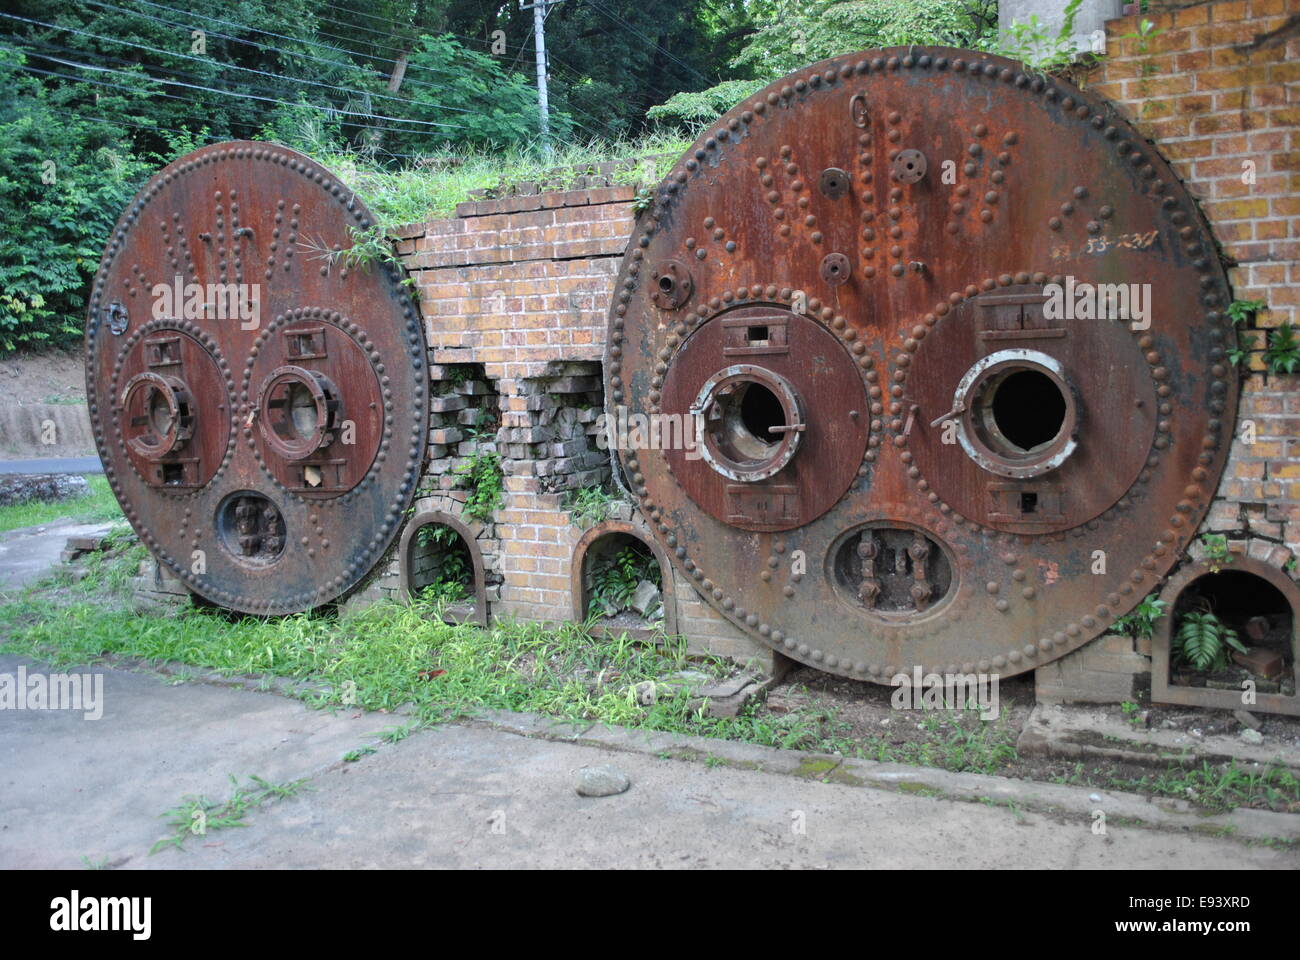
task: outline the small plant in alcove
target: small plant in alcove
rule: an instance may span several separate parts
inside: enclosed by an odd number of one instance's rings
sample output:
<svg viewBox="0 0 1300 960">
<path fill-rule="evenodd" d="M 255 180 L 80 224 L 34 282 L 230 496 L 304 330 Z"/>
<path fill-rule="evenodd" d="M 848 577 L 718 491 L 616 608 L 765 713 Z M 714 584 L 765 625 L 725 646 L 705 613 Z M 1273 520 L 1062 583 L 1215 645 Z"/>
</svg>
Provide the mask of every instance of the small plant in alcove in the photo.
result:
<svg viewBox="0 0 1300 960">
<path fill-rule="evenodd" d="M 455 549 L 461 537 L 452 527 L 440 524 L 426 524 L 419 529 L 416 536 L 417 545 L 421 549 L 437 548 L 440 553 L 438 560 L 438 574 L 435 580 L 420 591 L 420 599 L 435 602 L 455 602 L 465 599 L 473 576 L 472 567 L 463 550 Z"/>
<path fill-rule="evenodd" d="M 661 579 L 659 565 L 649 550 L 642 546 L 628 545 L 617 551 L 600 556 L 593 561 L 591 575 L 591 603 L 607 616 L 614 616 L 629 606 L 640 582 L 645 580 L 661 587 Z"/>
<path fill-rule="evenodd" d="M 1229 661 L 1229 648 L 1245 653 L 1246 649 L 1240 642 L 1236 631 L 1223 623 L 1213 612 L 1208 603 L 1203 603 L 1201 610 L 1188 612 L 1181 617 L 1170 648 L 1176 661 L 1185 664 L 1200 672 L 1214 672 L 1227 668 Z"/>
<path fill-rule="evenodd" d="M 572 525 L 584 530 L 604 520 L 609 514 L 611 508 L 622 499 L 614 493 L 610 492 L 603 486 L 585 487 L 574 492 L 564 507 L 569 511 Z"/>
</svg>

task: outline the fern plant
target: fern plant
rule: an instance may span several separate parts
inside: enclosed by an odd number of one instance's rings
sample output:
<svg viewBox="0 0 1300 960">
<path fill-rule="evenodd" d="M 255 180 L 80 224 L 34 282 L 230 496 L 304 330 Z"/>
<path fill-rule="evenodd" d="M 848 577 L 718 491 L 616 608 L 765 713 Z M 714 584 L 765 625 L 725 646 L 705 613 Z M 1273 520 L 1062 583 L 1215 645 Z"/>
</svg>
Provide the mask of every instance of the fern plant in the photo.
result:
<svg viewBox="0 0 1300 960">
<path fill-rule="evenodd" d="M 1177 661 L 1188 665 L 1199 672 L 1214 672 L 1225 668 L 1229 661 L 1229 647 L 1245 654 L 1246 649 L 1239 641 L 1236 631 L 1228 627 L 1209 609 L 1186 613 L 1182 616 L 1172 644 L 1172 650 Z"/>
</svg>

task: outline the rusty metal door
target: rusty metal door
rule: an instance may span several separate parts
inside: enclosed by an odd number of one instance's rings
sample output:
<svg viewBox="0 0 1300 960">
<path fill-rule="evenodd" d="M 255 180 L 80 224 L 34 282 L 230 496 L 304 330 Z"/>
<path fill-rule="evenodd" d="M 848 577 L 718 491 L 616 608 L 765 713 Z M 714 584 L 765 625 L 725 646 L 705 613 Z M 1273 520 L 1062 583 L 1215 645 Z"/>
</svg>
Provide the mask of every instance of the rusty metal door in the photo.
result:
<svg viewBox="0 0 1300 960">
<path fill-rule="evenodd" d="M 205 147 L 172 163 L 150 180 L 118 221 L 93 285 L 86 336 L 88 400 L 94 434 L 109 481 L 129 521 L 157 558 L 194 591 L 215 604 L 250 613 L 279 614 L 312 608 L 342 595 L 370 571 L 394 537 L 415 492 L 428 422 L 426 348 L 418 312 L 388 262 L 344 253 L 375 221 L 359 200 L 328 171 L 293 151 L 269 144 L 234 142 Z"/>
<path fill-rule="evenodd" d="M 901 670 L 1023 672 L 1079 647 L 1133 607 L 1173 565 L 1206 511 L 1223 469 L 1235 416 L 1236 374 L 1225 356 L 1234 336 L 1224 311 L 1231 297 L 1212 239 L 1187 191 L 1151 146 L 1102 102 L 1009 60 L 948 48 L 902 48 L 835 58 L 796 72 L 744 101 L 701 136 L 658 189 L 628 248 L 611 311 L 606 370 L 609 413 L 691 423 L 698 446 L 648 443 L 620 453 L 625 472 L 661 543 L 709 602 L 735 624 L 797 660 L 846 676 L 885 680 Z"/>
</svg>

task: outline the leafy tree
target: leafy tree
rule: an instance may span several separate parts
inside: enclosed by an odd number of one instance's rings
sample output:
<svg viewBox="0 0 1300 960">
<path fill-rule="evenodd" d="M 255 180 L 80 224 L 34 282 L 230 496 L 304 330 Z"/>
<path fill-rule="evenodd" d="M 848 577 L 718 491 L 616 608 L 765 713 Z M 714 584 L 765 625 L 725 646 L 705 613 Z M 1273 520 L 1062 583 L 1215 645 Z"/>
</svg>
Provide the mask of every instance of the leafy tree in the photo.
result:
<svg viewBox="0 0 1300 960">
<path fill-rule="evenodd" d="M 996 35 L 996 4 L 991 0 L 817 0 L 811 3 L 796 0 L 770 0 L 761 23 L 730 62 L 733 69 L 753 79 L 749 85 L 733 80 L 699 92 L 678 94 L 651 111 L 652 118 L 690 123 L 708 122 L 743 98 L 775 79 L 807 64 L 852 51 L 905 44 L 983 47 Z M 710 111 L 715 103 L 722 108 Z"/>
<path fill-rule="evenodd" d="M 79 119 L 64 108 L 74 97 L 97 95 L 75 86 L 49 90 L 37 79 L 18 72 L 24 61 L 22 54 L 0 48 L 0 81 L 8 95 L 0 111 L 0 352 L 71 343 L 79 337 L 84 320 L 86 289 L 98 266 L 104 243 L 120 211 L 160 159 L 150 153 L 139 157 L 124 148 L 126 123 L 148 121 L 147 87 L 141 83 L 135 93 L 105 91 L 95 108 L 120 121 L 117 126 Z M 175 149 L 188 149 L 191 139 L 174 139 Z"/>
</svg>

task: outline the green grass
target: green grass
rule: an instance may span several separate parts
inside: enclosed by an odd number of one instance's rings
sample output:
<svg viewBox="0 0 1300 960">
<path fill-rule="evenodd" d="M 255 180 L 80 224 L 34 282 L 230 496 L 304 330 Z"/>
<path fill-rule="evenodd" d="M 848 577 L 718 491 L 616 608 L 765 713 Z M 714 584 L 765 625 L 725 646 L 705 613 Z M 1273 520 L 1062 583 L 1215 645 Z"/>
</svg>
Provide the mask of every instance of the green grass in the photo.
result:
<svg viewBox="0 0 1300 960">
<path fill-rule="evenodd" d="M 691 706 L 689 690 L 665 685 L 654 704 L 639 704 L 635 687 L 688 667 L 721 677 L 731 669 L 721 661 L 687 658 L 684 641 L 669 638 L 657 647 L 623 639 L 592 638 L 583 624 L 554 626 L 504 621 L 489 628 L 441 623 L 432 604 L 381 602 L 347 617 L 301 615 L 273 619 L 234 618 L 217 611 L 191 609 L 173 615 L 137 615 L 121 607 L 125 585 L 142 552 L 138 546 L 102 564 L 80 583 L 56 580 L 35 585 L 0 607 L 0 631 L 7 653 L 33 656 L 53 665 L 91 664 L 112 656 L 176 663 L 233 676 L 264 675 L 302 681 L 301 699 L 314 706 L 393 710 L 410 703 L 414 713 L 406 727 L 384 733 L 379 740 L 392 743 L 418 727 L 498 709 L 544 713 L 562 719 L 728 738 L 780 747 L 819 750 L 849 749 L 852 743 L 838 734 L 833 720 L 820 713 L 774 717 L 750 709 L 737 718 L 709 717 Z M 62 587 L 61 602 L 51 602 L 51 588 Z"/>
<path fill-rule="evenodd" d="M 607 161 L 629 161 L 614 176 L 614 182 L 642 187 L 657 183 L 692 141 L 654 133 L 641 139 L 616 141 L 597 140 L 559 145 L 550 161 L 520 149 L 493 153 L 468 151 L 426 158 L 396 172 L 380 168 L 355 153 L 315 153 L 314 158 L 330 169 L 360 196 L 384 228 L 453 216 L 456 204 L 471 199 L 471 190 L 493 190 L 502 184 L 544 180 L 551 189 L 564 189 L 591 164 Z"/>
<path fill-rule="evenodd" d="M 73 499 L 50 503 L 35 501 L 8 506 L 0 507 L 0 532 L 59 521 L 95 522 L 111 520 L 122 516 L 120 508 L 105 478 L 101 475 L 87 475 L 90 488 L 88 495 Z"/>
<path fill-rule="evenodd" d="M 231 794 L 225 801 L 213 801 L 201 795 L 184 797 L 179 805 L 163 813 L 172 829 L 171 833 L 158 840 L 150 849 L 150 856 L 167 847 L 183 852 L 186 839 L 191 836 L 206 836 L 208 831 L 248 826 L 243 820 L 248 812 L 267 803 L 294 797 L 304 789 L 305 779 L 282 784 L 271 783 L 258 776 L 251 776 L 248 784 L 241 786 L 234 776 L 230 774 Z"/>
<path fill-rule="evenodd" d="M 1224 766 L 1216 766 L 1204 761 L 1200 767 L 1176 767 L 1159 774 L 1150 774 L 1137 778 L 1114 778 L 1112 782 L 1116 788 L 1139 793 L 1151 793 L 1188 800 L 1200 806 L 1219 811 L 1226 811 L 1238 807 L 1261 807 L 1278 808 L 1300 804 L 1300 780 L 1285 767 L 1274 766 L 1253 770 L 1242 769 L 1234 761 Z"/>
<path fill-rule="evenodd" d="M 1005 719 L 982 723 L 972 710 L 918 714 L 925 737 L 896 744 L 885 737 L 859 735 L 833 710 L 812 706 L 776 716 L 753 704 L 733 718 L 709 717 L 691 706 L 691 692 L 679 685 L 660 683 L 654 703 L 641 704 L 635 688 L 688 667 L 719 676 L 731 670 L 723 661 L 688 657 L 682 640 L 665 637 L 659 645 L 591 636 L 585 624 L 544 625 L 503 620 L 488 628 L 443 623 L 436 603 L 379 602 L 349 616 L 304 614 L 259 620 L 196 607 L 168 615 L 136 615 L 124 609 L 128 583 L 145 552 L 128 530 L 113 533 L 113 552 L 89 557 L 86 576 L 75 582 L 64 572 L 0 603 L 0 633 L 6 653 L 30 656 L 57 668 L 93 664 L 112 656 L 183 665 L 195 675 L 206 669 L 230 676 L 291 679 L 304 703 L 323 709 L 412 710 L 401 722 L 343 758 L 354 762 L 425 727 L 498 709 L 544 714 L 564 720 L 710 737 L 880 761 L 936 767 L 956 772 L 1005 773 L 1017 763 L 1016 730 Z M 1172 765 L 1164 771 L 1127 779 L 1079 764 L 1055 781 L 1179 798 L 1215 812 L 1241 806 L 1295 809 L 1300 806 L 1300 783 L 1287 769 Z M 712 767 L 723 761 L 707 754 L 701 760 Z"/>
</svg>

